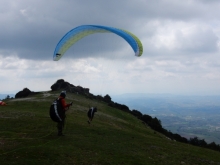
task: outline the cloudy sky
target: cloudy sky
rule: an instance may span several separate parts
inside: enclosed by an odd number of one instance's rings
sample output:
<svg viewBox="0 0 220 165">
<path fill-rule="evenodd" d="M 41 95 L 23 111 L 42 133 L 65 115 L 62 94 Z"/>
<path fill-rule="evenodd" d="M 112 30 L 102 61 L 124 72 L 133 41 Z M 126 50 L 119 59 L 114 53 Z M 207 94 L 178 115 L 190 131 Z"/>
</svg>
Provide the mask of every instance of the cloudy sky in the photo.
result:
<svg viewBox="0 0 220 165">
<path fill-rule="evenodd" d="M 78 85 L 89 88 L 91 93 L 104 95 L 108 94 L 112 95 L 126 93 L 163 93 L 197 95 L 216 95 L 220 93 L 220 0 L 214 0 L 111 0 L 109 1 L 101 0 L 5 0 L 0 0 L 0 83 L 0 93 L 15 93 L 26 87 L 33 91 L 43 91 L 50 90 L 51 85 L 59 79 L 63 79 L 74 85 Z M 123 39 L 113 34 L 102 34 L 92 35 L 82 39 L 68 50 L 64 56 L 58 61 L 53 61 L 53 55 L 55 47 L 61 38 L 70 30 L 77 26 L 88 24 L 111 26 L 128 30 L 139 37 L 143 45 L 144 51 L 142 57 L 135 57 L 132 49 Z"/>
</svg>

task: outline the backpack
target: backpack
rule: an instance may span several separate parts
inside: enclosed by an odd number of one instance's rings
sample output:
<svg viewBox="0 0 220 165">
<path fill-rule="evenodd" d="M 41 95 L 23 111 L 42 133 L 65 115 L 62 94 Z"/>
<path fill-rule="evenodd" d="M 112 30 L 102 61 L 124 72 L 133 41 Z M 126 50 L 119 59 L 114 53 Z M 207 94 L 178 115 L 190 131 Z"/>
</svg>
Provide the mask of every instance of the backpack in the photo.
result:
<svg viewBox="0 0 220 165">
<path fill-rule="evenodd" d="M 51 105 L 50 108 L 49 115 L 50 113 L 50 118 L 55 122 L 60 122 L 64 120 L 65 116 L 65 110 L 64 112 L 62 107 L 61 100 L 61 99 L 57 98 L 59 99 L 54 100 Z"/>
<path fill-rule="evenodd" d="M 97 112 L 97 108 L 95 107 L 96 108 L 92 107 L 91 107 L 87 113 L 87 115 L 89 118 L 93 118 L 94 117 L 94 113 Z"/>
</svg>

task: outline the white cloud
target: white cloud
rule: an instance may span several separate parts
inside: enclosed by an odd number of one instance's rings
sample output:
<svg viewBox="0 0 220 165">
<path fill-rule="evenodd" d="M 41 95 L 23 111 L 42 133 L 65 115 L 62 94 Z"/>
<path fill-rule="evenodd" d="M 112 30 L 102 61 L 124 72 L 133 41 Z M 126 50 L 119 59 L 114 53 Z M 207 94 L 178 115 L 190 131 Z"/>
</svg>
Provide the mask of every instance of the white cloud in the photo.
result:
<svg viewBox="0 0 220 165">
<path fill-rule="evenodd" d="M 50 87 L 56 80 L 61 78 L 75 85 L 80 85 L 85 87 L 89 87 L 92 92 L 98 94 L 111 94 L 132 92 L 171 93 L 206 94 L 218 94 L 220 90 L 219 84 L 220 80 L 219 70 L 220 66 L 219 60 L 220 48 L 220 23 L 219 19 L 220 15 L 219 9 L 220 5 L 219 1 L 194 0 L 178 1 L 174 0 L 136 1 L 129 0 L 125 2 L 115 0 L 109 1 L 96 0 L 87 2 L 75 0 L 57 1 L 50 0 L 46 1 L 41 0 L 35 1 L 24 0 L 12 1 L 0 0 L 2 6 L 0 6 L 0 22 L 1 26 L 0 35 L 0 70 L 1 82 L 0 93 L 10 91 L 17 91 L 27 87 L 34 91 L 41 90 L 50 90 Z M 126 29 L 138 36 L 142 42 L 144 49 L 143 55 L 139 58 L 135 57 L 133 51 L 125 41 L 116 35 L 93 35 L 86 37 L 68 51 L 59 62 L 52 61 L 53 52 L 56 45 L 63 35 L 74 27 L 84 24 L 98 24 Z"/>
</svg>

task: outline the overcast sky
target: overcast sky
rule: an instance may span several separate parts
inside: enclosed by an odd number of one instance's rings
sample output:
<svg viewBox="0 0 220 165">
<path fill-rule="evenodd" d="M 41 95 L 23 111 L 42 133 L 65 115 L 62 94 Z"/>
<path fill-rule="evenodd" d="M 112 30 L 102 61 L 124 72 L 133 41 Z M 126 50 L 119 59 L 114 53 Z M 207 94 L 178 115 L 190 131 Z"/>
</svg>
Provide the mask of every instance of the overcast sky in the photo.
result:
<svg viewBox="0 0 220 165">
<path fill-rule="evenodd" d="M 100 0 L 0 0 L 0 93 L 16 93 L 26 87 L 33 91 L 45 91 L 50 90 L 51 85 L 59 79 L 63 79 L 74 85 L 79 85 L 83 87 L 90 88 L 90 93 L 103 95 L 107 94 L 112 95 L 126 93 L 163 93 L 197 95 L 216 95 L 220 93 L 220 0 L 214 0 L 109 0 L 111 1 Z M 125 29 L 136 35 L 142 42 L 144 51 L 142 57 L 135 57 L 133 51 L 126 41 L 120 37 L 113 34 L 95 34 L 84 38 L 70 48 L 62 58 L 58 61 L 53 61 L 53 55 L 55 47 L 61 38 L 69 31 L 77 26 L 86 24 L 110 26 Z"/>
</svg>

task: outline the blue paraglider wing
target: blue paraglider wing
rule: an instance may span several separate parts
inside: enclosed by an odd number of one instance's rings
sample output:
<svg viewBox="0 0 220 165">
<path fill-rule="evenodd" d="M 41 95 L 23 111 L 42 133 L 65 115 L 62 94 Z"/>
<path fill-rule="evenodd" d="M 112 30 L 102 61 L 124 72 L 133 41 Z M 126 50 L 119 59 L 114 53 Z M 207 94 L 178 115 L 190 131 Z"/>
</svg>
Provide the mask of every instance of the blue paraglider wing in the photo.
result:
<svg viewBox="0 0 220 165">
<path fill-rule="evenodd" d="M 54 61 L 58 61 L 65 53 L 68 49 L 78 41 L 83 38 L 91 34 L 98 33 L 113 33 L 121 37 L 125 40 L 127 41 L 134 51 L 136 56 L 141 56 L 143 52 L 143 47 L 141 41 L 133 34 L 132 33 L 125 30 L 112 27 L 103 26 L 95 25 L 81 25 L 71 30 L 63 36 L 57 45 L 54 52 L 53 59 Z"/>
</svg>

